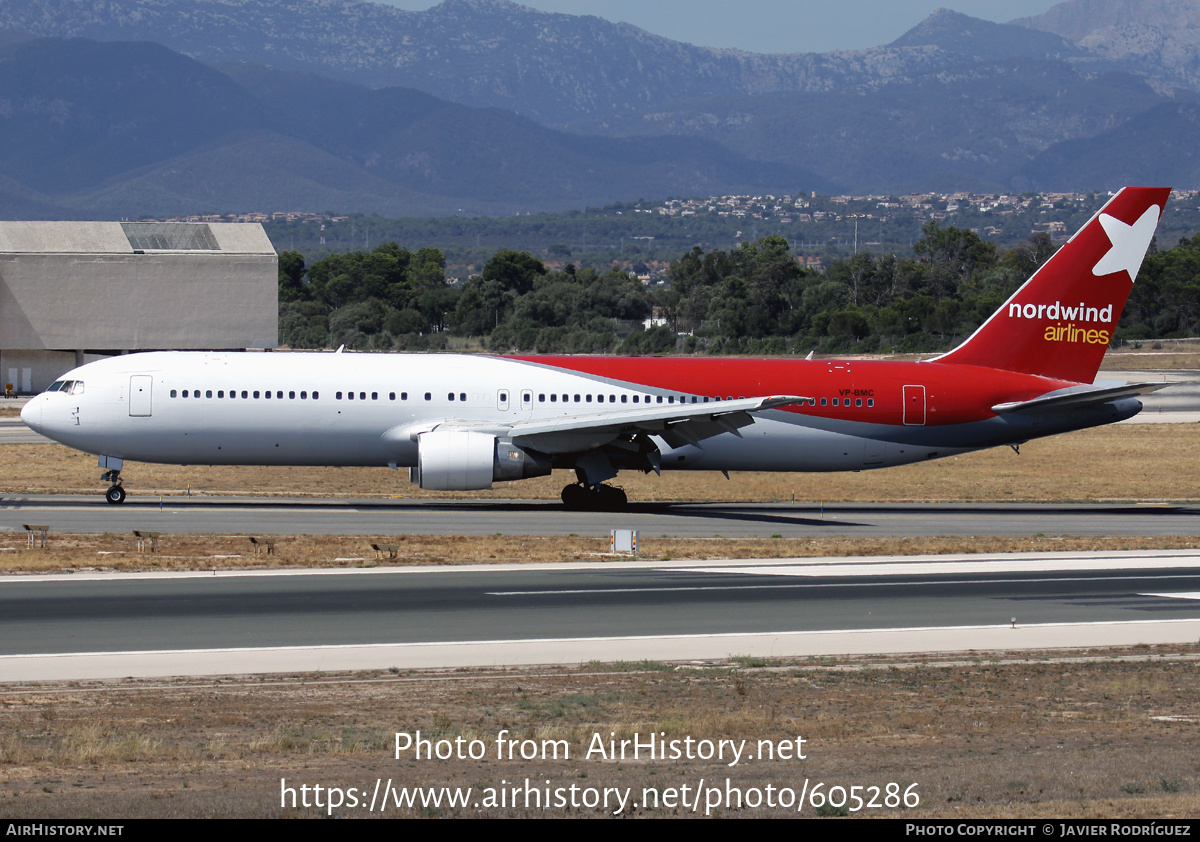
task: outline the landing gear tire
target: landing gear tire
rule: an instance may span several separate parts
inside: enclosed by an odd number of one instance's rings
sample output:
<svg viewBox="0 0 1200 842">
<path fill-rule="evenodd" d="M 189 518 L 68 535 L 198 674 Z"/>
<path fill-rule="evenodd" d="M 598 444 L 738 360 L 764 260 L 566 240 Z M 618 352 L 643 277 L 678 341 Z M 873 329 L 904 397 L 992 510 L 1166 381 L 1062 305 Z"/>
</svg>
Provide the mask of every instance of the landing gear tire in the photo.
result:
<svg viewBox="0 0 1200 842">
<path fill-rule="evenodd" d="M 564 487 L 561 493 L 561 498 L 565 508 L 572 511 L 587 510 L 588 498 L 592 495 L 589 490 L 578 484 L 572 484 Z"/>
<path fill-rule="evenodd" d="M 601 511 L 619 511 L 624 509 L 627 505 L 628 501 L 626 493 L 622 489 L 606 485 L 599 485 L 596 490 L 599 501 Z"/>
<path fill-rule="evenodd" d="M 626 493 L 622 489 L 602 484 L 591 488 L 586 487 L 580 484 L 571 484 L 562 489 L 561 498 L 565 508 L 574 511 L 619 511 L 624 509 L 628 502 Z"/>
<path fill-rule="evenodd" d="M 108 503 L 116 505 L 124 502 L 126 498 L 126 493 L 122 486 L 118 485 L 112 485 L 105 493 L 105 498 Z"/>
</svg>

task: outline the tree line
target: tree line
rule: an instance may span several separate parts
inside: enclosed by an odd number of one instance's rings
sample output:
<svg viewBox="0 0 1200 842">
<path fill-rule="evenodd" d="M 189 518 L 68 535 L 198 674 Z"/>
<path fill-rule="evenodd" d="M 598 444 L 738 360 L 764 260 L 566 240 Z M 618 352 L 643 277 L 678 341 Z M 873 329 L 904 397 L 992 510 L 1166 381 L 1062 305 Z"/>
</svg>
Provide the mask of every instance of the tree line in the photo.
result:
<svg viewBox="0 0 1200 842">
<path fill-rule="evenodd" d="M 658 354 L 666 353 L 767 354 L 926 352 L 945 350 L 973 330 L 1056 251 L 1049 236 L 1040 232 L 1013 248 L 1001 250 L 972 231 L 927 222 L 911 256 L 858 254 L 819 270 L 800 265 L 782 236 L 770 236 L 726 250 L 694 248 L 670 264 L 661 283 L 651 287 L 615 266 L 605 271 L 570 264 L 555 270 L 530 253 L 505 249 L 492 254 L 478 275 L 456 285 L 447 282 L 445 254 L 431 247 L 412 251 L 390 242 L 369 251 L 332 254 L 307 266 L 299 252 L 285 251 L 279 257 L 280 343 L 295 348 L 347 347 L 359 350 L 444 350 L 451 347 L 481 348 L 493 352 Z M 1198 234 L 1165 251 L 1153 246 L 1139 275 L 1114 341 L 1194 336 L 1200 328 L 1200 238 Z"/>
</svg>

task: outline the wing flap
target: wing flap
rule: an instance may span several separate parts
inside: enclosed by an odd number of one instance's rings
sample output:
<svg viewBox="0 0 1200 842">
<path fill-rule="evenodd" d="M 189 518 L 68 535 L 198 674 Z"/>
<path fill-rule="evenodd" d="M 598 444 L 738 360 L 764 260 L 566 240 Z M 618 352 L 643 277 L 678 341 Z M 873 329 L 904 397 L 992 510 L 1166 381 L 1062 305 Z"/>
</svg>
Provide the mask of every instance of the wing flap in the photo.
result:
<svg viewBox="0 0 1200 842">
<path fill-rule="evenodd" d="M 801 403 L 811 399 L 799 396 L 770 396 L 702 403 L 682 403 L 643 407 L 602 410 L 544 418 L 530 418 L 501 423 L 490 421 L 447 418 L 391 428 L 383 434 L 384 439 L 416 441 L 421 434 L 437 429 L 466 429 L 488 433 L 546 452 L 569 452 L 599 447 L 623 436 L 644 434 L 660 436 L 673 446 L 698 445 L 704 439 L 727 432 L 740 436 L 739 429 L 755 422 L 751 413 Z"/>
</svg>

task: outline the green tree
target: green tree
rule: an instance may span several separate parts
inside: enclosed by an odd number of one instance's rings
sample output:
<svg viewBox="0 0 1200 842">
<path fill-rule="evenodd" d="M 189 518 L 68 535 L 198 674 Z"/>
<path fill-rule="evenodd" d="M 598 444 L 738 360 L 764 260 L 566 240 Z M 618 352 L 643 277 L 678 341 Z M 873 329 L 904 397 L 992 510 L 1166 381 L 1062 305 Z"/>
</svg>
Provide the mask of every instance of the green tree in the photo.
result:
<svg viewBox="0 0 1200 842">
<path fill-rule="evenodd" d="M 507 249 L 496 253 L 485 263 L 481 275 L 484 282 L 497 282 L 503 290 L 524 294 L 532 290 L 537 277 L 545 275 L 547 271 L 543 263 L 530 254 Z"/>
</svg>

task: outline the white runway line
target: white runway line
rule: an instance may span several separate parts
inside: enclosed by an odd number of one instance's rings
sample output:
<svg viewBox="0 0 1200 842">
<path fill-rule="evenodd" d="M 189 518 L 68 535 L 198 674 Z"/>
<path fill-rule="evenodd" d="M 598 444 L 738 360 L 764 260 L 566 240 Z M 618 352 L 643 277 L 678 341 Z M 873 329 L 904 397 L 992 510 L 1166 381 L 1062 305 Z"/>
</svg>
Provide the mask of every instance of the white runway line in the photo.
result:
<svg viewBox="0 0 1200 842">
<path fill-rule="evenodd" d="M 734 656 L 793 658 L 849 655 L 977 652 L 1191 643 L 1200 636 L 1200 620 L 1177 620 L 1005 626 L 986 626 L 711 635 L 362 645 L 11 656 L 0 657 L 0 683 L 22 682 L 237 675 L 274 673 L 548 665 L 577 665 L 594 661 L 675 661 L 722 660 Z"/>
</svg>

